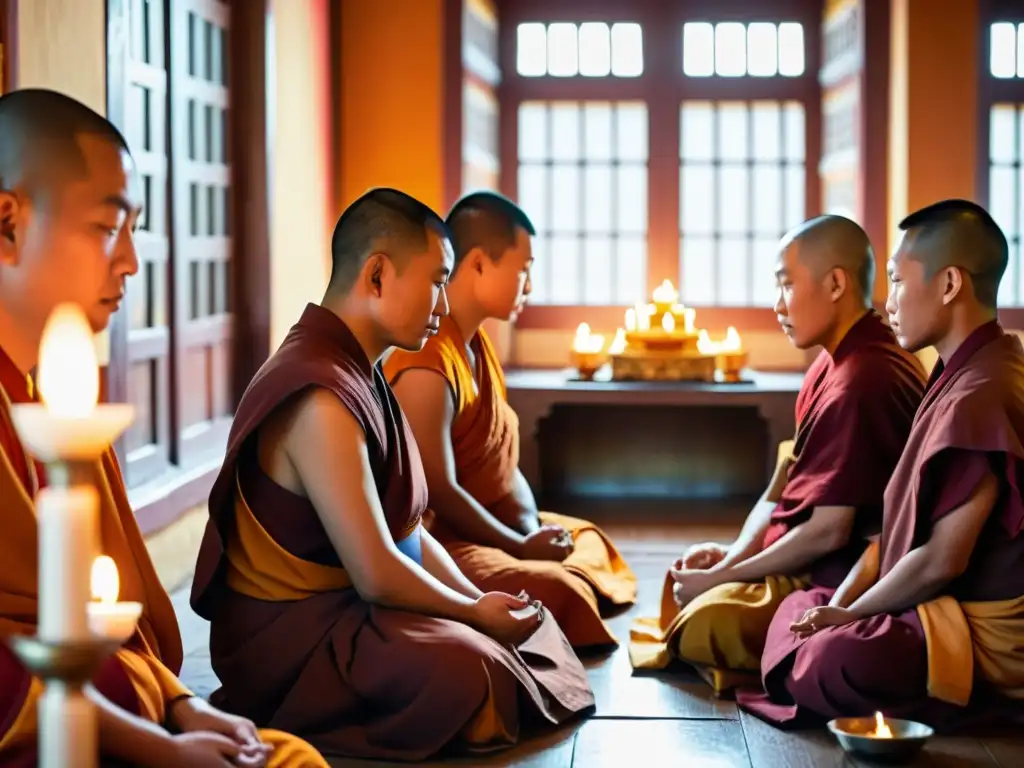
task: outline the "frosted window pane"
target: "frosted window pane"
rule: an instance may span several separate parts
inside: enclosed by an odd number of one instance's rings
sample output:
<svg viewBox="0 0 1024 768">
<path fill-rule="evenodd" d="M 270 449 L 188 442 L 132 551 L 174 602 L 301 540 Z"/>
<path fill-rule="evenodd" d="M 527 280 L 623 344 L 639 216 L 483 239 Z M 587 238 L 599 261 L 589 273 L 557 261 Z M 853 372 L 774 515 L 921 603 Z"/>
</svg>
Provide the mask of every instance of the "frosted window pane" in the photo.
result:
<svg viewBox="0 0 1024 768">
<path fill-rule="evenodd" d="M 613 280 L 615 275 L 614 271 L 612 241 L 606 237 L 599 238 L 589 237 L 583 243 L 584 250 L 583 257 L 584 269 L 583 292 L 583 303 L 594 305 L 605 305 L 614 303 Z"/>
<path fill-rule="evenodd" d="M 990 132 L 989 147 L 990 159 L 994 162 L 1013 162 L 1018 158 L 1016 133 L 1017 127 L 1017 118 L 1016 109 L 1013 105 L 999 104 L 992 107 L 990 113 Z"/>
<path fill-rule="evenodd" d="M 756 234 L 771 235 L 780 235 L 785 229 L 782 213 L 782 175 L 781 168 L 776 165 L 758 165 L 753 168 L 753 198 L 754 212 L 752 229 Z"/>
<path fill-rule="evenodd" d="M 575 232 L 579 230 L 581 219 L 580 212 L 581 178 L 579 165 L 555 165 L 552 170 L 553 182 L 551 206 L 552 214 L 551 230 L 557 232 Z"/>
<path fill-rule="evenodd" d="M 587 232 L 611 232 L 612 218 L 612 171 L 609 165 L 589 165 L 584 168 L 585 200 L 584 227 Z"/>
<path fill-rule="evenodd" d="M 718 199 L 719 231 L 723 233 L 746 233 L 749 228 L 749 215 L 750 177 L 747 166 L 722 166 L 720 172 L 720 183 L 718 191 Z"/>
<path fill-rule="evenodd" d="M 990 72 L 993 77 L 1000 78 L 1013 78 L 1016 74 L 1017 68 L 1016 57 L 1017 39 L 1015 25 L 1011 23 L 993 23 L 990 29 Z"/>
<path fill-rule="evenodd" d="M 546 105 L 534 103 L 525 103 L 519 106 L 518 115 L 518 157 L 520 161 L 546 160 L 548 156 L 548 119 Z"/>
<path fill-rule="evenodd" d="M 531 293 L 529 298 L 530 302 L 538 304 L 548 303 L 550 299 L 548 288 L 549 284 L 550 264 L 549 255 L 550 251 L 548 238 L 541 234 L 532 238 L 532 254 L 534 258 L 534 265 L 530 272 Z"/>
<path fill-rule="evenodd" d="M 685 102 L 681 107 L 680 125 L 681 137 L 680 153 L 683 160 L 711 160 L 714 156 L 714 117 L 713 106 L 711 102 Z"/>
<path fill-rule="evenodd" d="M 710 239 L 688 237 L 681 239 L 680 247 L 681 261 L 680 290 L 682 303 L 698 306 L 712 306 L 716 304 L 714 287 L 715 271 L 715 258 L 714 241 Z"/>
<path fill-rule="evenodd" d="M 1009 249 L 1009 257 L 1007 267 L 1001 280 L 997 294 L 997 304 L 1007 307 L 1014 306 L 1019 306 L 1018 282 L 1020 278 L 1020 266 L 1017 260 L 1015 246 L 1011 243 Z"/>
<path fill-rule="evenodd" d="M 645 236 L 626 236 L 618 238 L 616 255 L 615 292 L 615 303 L 619 304 L 630 305 L 647 297 L 647 242 Z"/>
<path fill-rule="evenodd" d="M 550 304 L 576 304 L 581 300 L 580 291 L 581 286 L 579 240 L 574 237 L 552 237 L 550 256 L 552 281 L 550 287 Z"/>
<path fill-rule="evenodd" d="M 772 308 L 776 302 L 778 293 L 777 282 L 774 274 L 778 259 L 778 246 L 779 240 L 775 238 L 758 238 L 753 241 L 752 249 L 753 257 L 753 272 L 751 280 L 753 290 L 752 299 L 753 306 Z"/>
<path fill-rule="evenodd" d="M 779 55 L 776 25 L 771 23 L 751 23 L 747 28 L 747 54 L 748 58 L 747 73 L 752 76 L 775 76 L 777 72 Z"/>
<path fill-rule="evenodd" d="M 1015 183 L 1015 172 L 1012 166 L 990 166 L 989 212 L 1008 237 L 1016 234 L 1015 221 L 1015 210 L 1017 206 Z"/>
<path fill-rule="evenodd" d="M 625 103 L 618 106 L 617 113 L 616 138 L 618 159 L 646 161 L 648 157 L 648 116 L 646 106 L 642 104 Z"/>
<path fill-rule="evenodd" d="M 646 168 L 638 166 L 619 166 L 617 173 L 617 184 L 618 202 L 616 210 L 616 222 L 618 231 L 640 233 L 646 232 L 648 227 L 647 208 L 647 177 Z"/>
<path fill-rule="evenodd" d="M 612 160 L 612 108 L 610 103 L 592 103 L 584 105 L 584 126 L 585 156 L 587 160 Z"/>
<path fill-rule="evenodd" d="M 745 238 L 723 238 L 719 243 L 717 275 L 718 279 L 718 304 L 725 306 L 745 306 L 749 304 L 750 287 L 749 261 L 748 257 L 749 245 Z"/>
<path fill-rule="evenodd" d="M 1018 24 L 1017 30 L 1018 38 L 1017 37 L 1016 73 L 1017 77 L 1024 78 L 1024 24 Z"/>
<path fill-rule="evenodd" d="M 586 76 L 593 76 L 600 77 L 607 76 L 611 70 L 611 48 L 608 24 L 591 22 L 581 24 L 579 28 L 579 74 Z"/>
<path fill-rule="evenodd" d="M 805 168 L 801 166 L 790 166 L 786 168 L 786 202 L 785 211 L 786 221 L 783 229 L 787 230 L 804 221 L 807 216 L 805 198 Z"/>
<path fill-rule="evenodd" d="M 717 129 L 719 145 L 717 155 L 723 160 L 746 160 L 749 156 L 748 121 L 748 112 L 746 104 L 734 102 L 722 102 L 719 104 Z"/>
<path fill-rule="evenodd" d="M 517 73 L 522 76 L 542 76 L 546 74 L 547 68 L 547 45 L 545 25 L 538 23 L 524 23 L 517 26 Z"/>
<path fill-rule="evenodd" d="M 714 46 L 715 60 L 715 73 L 720 76 L 735 77 L 746 75 L 746 31 L 743 23 L 731 22 L 724 22 L 716 25 Z"/>
<path fill-rule="evenodd" d="M 1024 204 L 1024 165 L 1021 165 L 1018 169 L 1017 203 L 1018 209 L 1017 227 L 1013 230 L 1004 230 L 1005 236 L 1010 239 L 1024 235 Z M 1024 294 L 1021 298 L 1024 299 Z"/>
<path fill-rule="evenodd" d="M 548 214 L 549 207 L 547 178 L 549 171 L 548 166 L 523 164 L 518 167 L 518 202 L 530 218 L 538 232 L 543 232 L 548 230 L 550 226 Z"/>
<path fill-rule="evenodd" d="M 552 147 L 551 158 L 555 160 L 576 160 L 580 158 L 580 112 L 578 106 L 572 103 L 555 103 L 550 107 L 552 140 Z"/>
<path fill-rule="evenodd" d="M 714 206 L 716 181 L 713 167 L 708 165 L 684 164 L 681 171 L 681 192 L 680 196 L 681 210 L 680 215 L 681 231 L 689 235 L 712 234 L 715 230 Z"/>
<path fill-rule="evenodd" d="M 787 160 L 804 160 L 806 139 L 805 130 L 805 115 L 803 105 L 797 102 L 786 102 L 784 110 L 784 134 L 785 156 Z"/>
<path fill-rule="evenodd" d="M 779 74 L 783 76 L 798 77 L 804 74 L 805 66 L 804 38 L 802 24 L 796 23 L 780 23 L 778 29 Z"/>
<path fill-rule="evenodd" d="M 554 76 L 575 76 L 578 72 L 578 35 L 576 25 L 571 23 L 554 23 L 549 25 L 547 32 L 548 53 L 548 74 Z"/>
<path fill-rule="evenodd" d="M 643 55 L 642 32 L 640 25 L 635 23 L 617 23 L 612 25 L 611 32 L 611 70 L 613 75 L 619 77 L 635 77 L 643 74 Z"/>
<path fill-rule="evenodd" d="M 752 107 L 753 156 L 754 160 L 778 160 L 781 155 L 781 125 L 780 108 L 778 102 L 753 102 Z"/>
<path fill-rule="evenodd" d="M 683 27 L 683 70 L 685 75 L 693 77 L 709 76 L 714 74 L 714 29 L 712 24 L 703 22 L 685 23 Z"/>
</svg>

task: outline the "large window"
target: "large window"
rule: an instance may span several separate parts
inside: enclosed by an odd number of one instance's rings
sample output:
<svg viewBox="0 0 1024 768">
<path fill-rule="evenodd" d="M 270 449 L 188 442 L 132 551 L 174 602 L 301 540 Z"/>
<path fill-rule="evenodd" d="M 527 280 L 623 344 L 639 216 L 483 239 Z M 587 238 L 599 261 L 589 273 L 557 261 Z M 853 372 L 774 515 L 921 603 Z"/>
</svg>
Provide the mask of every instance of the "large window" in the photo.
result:
<svg viewBox="0 0 1024 768">
<path fill-rule="evenodd" d="M 768 315 L 774 299 L 773 269 L 779 238 L 791 227 L 820 210 L 817 177 L 820 140 L 807 138 L 820 133 L 820 90 L 817 79 L 821 3 L 787 2 L 767 13 L 751 2 L 749 19 L 732 7 L 726 15 L 713 3 L 603 3 L 598 9 L 582 3 L 574 20 L 568 10 L 553 13 L 540 0 L 525 0 L 503 6 L 502 188 L 527 210 L 537 226 L 534 295 L 519 324 L 558 327 L 590 317 L 612 317 L 611 310 L 641 299 L 666 278 L 679 286 L 682 300 L 691 306 L 726 309 L 738 318 Z"/>
<path fill-rule="evenodd" d="M 1021 264 L 1022 235 L 1024 231 L 1024 106 L 1024 24 L 1014 21 L 993 22 L 987 29 L 988 56 L 984 72 L 983 94 L 987 92 L 989 101 L 988 116 L 987 200 L 989 210 L 1008 238 L 1010 251 L 1008 267 L 1000 287 L 998 302 L 1002 307 L 1024 307 L 1024 271 Z"/>
</svg>

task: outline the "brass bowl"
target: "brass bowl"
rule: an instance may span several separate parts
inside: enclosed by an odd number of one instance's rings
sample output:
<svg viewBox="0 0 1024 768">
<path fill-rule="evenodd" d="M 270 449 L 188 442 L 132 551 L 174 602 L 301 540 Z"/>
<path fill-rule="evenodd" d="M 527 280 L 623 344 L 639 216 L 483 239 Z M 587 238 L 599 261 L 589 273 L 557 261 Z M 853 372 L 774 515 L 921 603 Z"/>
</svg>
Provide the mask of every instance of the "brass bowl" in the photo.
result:
<svg viewBox="0 0 1024 768">
<path fill-rule="evenodd" d="M 605 362 L 605 352 L 581 352 L 573 351 L 572 355 L 573 359 L 573 363 L 577 370 L 580 379 L 585 380 L 592 380 L 597 372 Z"/>
<path fill-rule="evenodd" d="M 894 763 L 906 762 L 914 758 L 934 732 L 932 728 L 922 723 L 906 720 L 886 718 L 885 722 L 893 734 L 892 738 L 882 738 L 871 736 L 876 727 L 876 719 L 872 716 L 834 719 L 826 725 L 846 752 L 877 762 Z"/>
<path fill-rule="evenodd" d="M 742 351 L 734 353 L 722 353 L 716 356 L 716 366 L 723 375 L 724 380 L 728 382 L 736 382 L 740 380 L 742 371 L 747 365 L 749 356 L 747 352 Z"/>
<path fill-rule="evenodd" d="M 43 640 L 35 636 L 13 635 L 7 638 L 8 645 L 30 673 L 45 680 L 60 680 L 72 686 L 80 686 L 90 681 L 109 657 L 116 653 L 121 644 L 117 641 L 99 637 L 89 640 L 54 643 Z"/>
</svg>

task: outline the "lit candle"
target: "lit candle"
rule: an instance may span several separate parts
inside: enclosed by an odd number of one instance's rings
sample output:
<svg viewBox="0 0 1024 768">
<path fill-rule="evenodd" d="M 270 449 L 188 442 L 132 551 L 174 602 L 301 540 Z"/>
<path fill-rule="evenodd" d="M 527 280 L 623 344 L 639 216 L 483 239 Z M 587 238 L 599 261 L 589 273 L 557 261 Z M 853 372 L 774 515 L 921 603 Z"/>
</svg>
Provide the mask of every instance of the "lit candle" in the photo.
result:
<svg viewBox="0 0 1024 768">
<path fill-rule="evenodd" d="M 698 334 L 697 347 L 700 354 L 705 355 L 709 355 L 716 354 L 718 350 L 718 344 L 710 339 L 709 335 L 706 329 L 701 329 Z"/>
<path fill-rule="evenodd" d="M 626 336 L 626 332 L 623 328 L 618 329 L 614 338 L 609 347 L 608 352 L 611 355 L 621 355 L 625 350 L 627 345 Z"/>
<path fill-rule="evenodd" d="M 670 313 L 665 313 L 662 318 L 661 324 L 663 330 L 667 333 L 673 333 L 675 329 L 675 321 L 673 315 Z"/>
<path fill-rule="evenodd" d="M 729 327 L 724 341 L 722 345 L 722 351 L 740 351 L 742 347 L 741 339 L 735 327 Z"/>
<path fill-rule="evenodd" d="M 625 315 L 625 330 L 630 331 L 635 331 L 637 327 L 637 314 L 635 309 L 631 308 L 626 310 Z"/>
<path fill-rule="evenodd" d="M 880 711 L 876 711 L 875 718 L 875 729 L 867 735 L 873 738 L 890 739 L 894 738 L 894 736 L 891 729 L 884 720 L 882 713 Z"/>
<path fill-rule="evenodd" d="M 90 596 L 89 572 L 97 552 L 98 522 L 98 496 L 92 484 L 70 482 L 60 467 L 92 465 L 131 421 L 133 409 L 126 405 L 98 405 L 99 373 L 91 330 L 81 309 L 74 305 L 62 305 L 54 310 L 43 331 L 36 382 L 43 402 L 13 405 L 11 417 L 26 449 L 39 460 L 57 465 L 51 470 L 51 485 L 41 490 L 36 499 L 39 543 L 38 569 L 39 616 L 38 633 L 41 640 L 55 642 L 82 640 L 91 638 L 86 611 Z"/>
<path fill-rule="evenodd" d="M 590 326 L 586 323 L 582 323 L 578 326 L 573 343 L 573 351 L 578 353 L 593 354 L 600 352 L 604 346 L 604 336 L 590 333 Z"/>
<path fill-rule="evenodd" d="M 119 590 L 119 574 L 114 560 L 107 556 L 99 556 L 93 563 L 91 577 L 91 589 L 94 600 L 87 605 L 89 625 L 93 634 L 122 643 L 128 640 L 133 634 L 142 611 L 142 604 L 138 602 L 118 602 Z"/>
<path fill-rule="evenodd" d="M 670 306 L 674 304 L 678 298 L 678 294 L 670 280 L 666 279 L 661 285 L 654 289 L 652 297 L 656 304 L 666 306 Z"/>
<path fill-rule="evenodd" d="M 684 317 L 685 331 L 688 335 L 694 333 L 695 323 L 695 310 L 691 308 L 686 308 L 683 312 Z"/>
<path fill-rule="evenodd" d="M 638 329 L 642 331 L 646 331 L 650 329 L 650 317 L 654 310 L 653 306 L 649 305 L 645 305 L 641 303 L 636 303 L 635 312 L 638 323 Z"/>
</svg>

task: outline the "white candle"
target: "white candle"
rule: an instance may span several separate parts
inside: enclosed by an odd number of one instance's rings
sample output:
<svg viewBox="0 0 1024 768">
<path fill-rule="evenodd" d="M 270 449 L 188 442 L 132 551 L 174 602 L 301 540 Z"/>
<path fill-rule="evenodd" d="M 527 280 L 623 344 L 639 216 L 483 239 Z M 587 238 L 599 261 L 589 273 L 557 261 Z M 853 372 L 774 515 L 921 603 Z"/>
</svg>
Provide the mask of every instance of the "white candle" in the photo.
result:
<svg viewBox="0 0 1024 768">
<path fill-rule="evenodd" d="M 39 740 L 40 758 L 39 765 L 44 767 L 57 766 L 64 768 L 92 768 L 97 765 L 99 752 L 98 735 L 98 719 L 94 704 L 81 692 L 71 693 L 60 680 L 48 681 L 38 703 L 38 709 L 41 732 Z"/>
<path fill-rule="evenodd" d="M 138 602 L 118 602 L 119 588 L 119 576 L 115 562 L 109 556 L 101 556 L 96 558 L 92 566 L 91 588 L 94 601 L 87 604 L 87 610 L 90 629 L 93 634 L 123 643 L 134 634 L 142 609 L 142 604 Z"/>
<path fill-rule="evenodd" d="M 91 637 L 86 612 L 86 605 L 90 597 L 89 582 L 84 576 L 88 573 L 96 553 L 98 500 L 95 490 L 89 486 L 78 486 L 69 489 L 47 488 L 39 493 L 36 503 L 39 537 L 39 620 L 38 633 L 41 639 L 54 642 L 85 640 Z"/>
<path fill-rule="evenodd" d="M 624 319 L 625 323 L 625 330 L 632 332 L 636 330 L 637 326 L 636 311 L 632 307 L 626 310 Z"/>
</svg>

